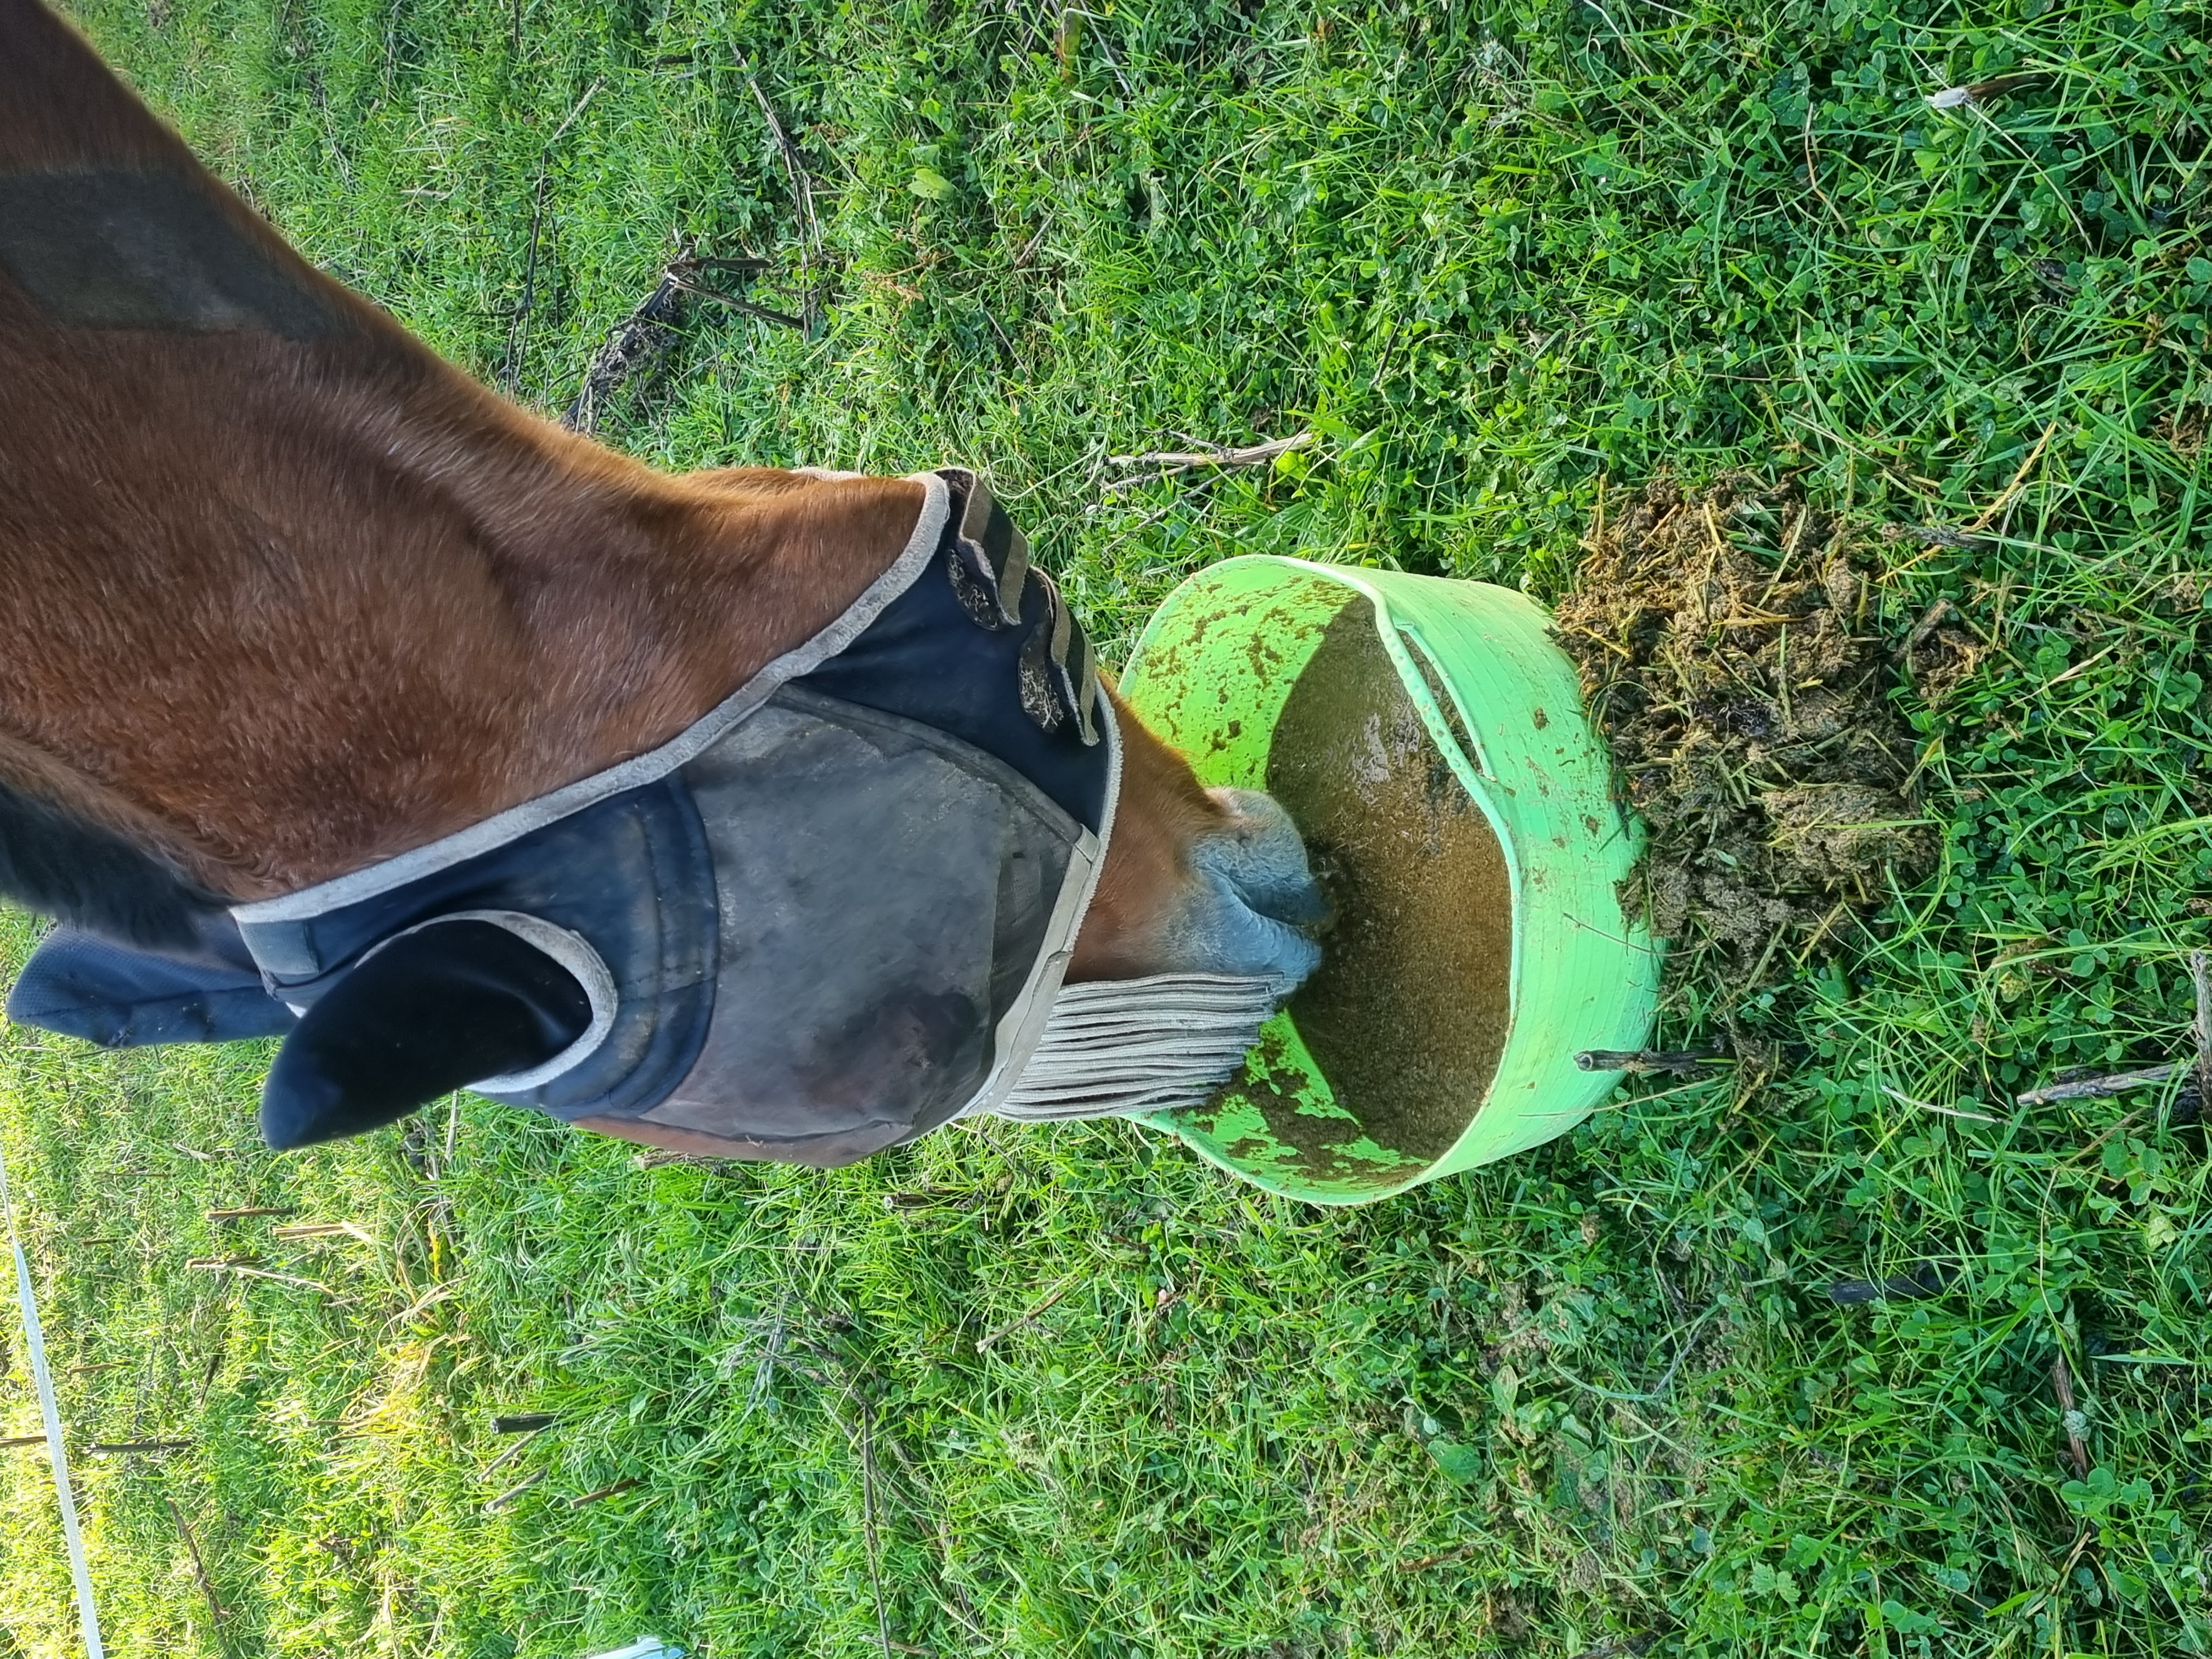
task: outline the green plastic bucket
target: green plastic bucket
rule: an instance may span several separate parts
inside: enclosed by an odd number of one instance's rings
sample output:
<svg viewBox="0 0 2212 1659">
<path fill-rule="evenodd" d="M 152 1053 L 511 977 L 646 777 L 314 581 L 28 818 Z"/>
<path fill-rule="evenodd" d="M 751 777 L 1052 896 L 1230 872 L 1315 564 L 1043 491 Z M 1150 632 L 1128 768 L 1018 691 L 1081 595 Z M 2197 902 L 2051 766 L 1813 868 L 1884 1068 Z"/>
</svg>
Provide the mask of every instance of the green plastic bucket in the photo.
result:
<svg viewBox="0 0 2212 1659">
<path fill-rule="evenodd" d="M 1503 1036 L 1487 1087 L 1464 1101 L 1465 1123 L 1439 1155 L 1435 1124 L 1419 1156 L 1389 1144 L 1389 1134 L 1340 1103 L 1299 1031 L 1295 1002 L 1267 1024 L 1240 1077 L 1206 1105 L 1144 1120 L 1179 1136 L 1206 1158 L 1270 1191 L 1322 1205 L 1369 1202 L 1542 1143 L 1578 1123 L 1617 1086 L 1619 1073 L 1578 1069 L 1578 1052 L 1642 1048 L 1656 1012 L 1660 954 L 1647 929 L 1624 915 L 1617 891 L 1639 853 L 1639 828 L 1613 799 L 1607 756 L 1588 721 L 1572 665 L 1550 637 L 1547 614 L 1520 593 L 1490 585 L 1257 556 L 1231 559 L 1194 575 L 1165 600 L 1140 637 L 1118 688 L 1147 724 L 1188 757 L 1205 784 L 1263 788 L 1284 706 L 1334 623 L 1362 629 L 1368 616 L 1429 740 L 1486 820 L 1505 862 L 1499 888 L 1510 895 L 1510 966 L 1504 974 Z M 1456 1101 L 1441 1133 L 1458 1125 Z"/>
</svg>

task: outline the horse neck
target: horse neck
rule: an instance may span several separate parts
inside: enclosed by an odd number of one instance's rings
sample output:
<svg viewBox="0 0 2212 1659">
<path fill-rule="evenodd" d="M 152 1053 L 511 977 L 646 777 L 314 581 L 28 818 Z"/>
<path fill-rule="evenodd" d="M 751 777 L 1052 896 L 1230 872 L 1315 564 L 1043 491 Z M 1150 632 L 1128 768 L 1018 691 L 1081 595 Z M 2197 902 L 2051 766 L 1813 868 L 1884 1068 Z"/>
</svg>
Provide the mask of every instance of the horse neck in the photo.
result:
<svg viewBox="0 0 2212 1659">
<path fill-rule="evenodd" d="M 341 376 L 338 392 L 309 374 L 252 372 L 252 342 L 143 338 L 131 370 L 83 391 L 88 343 L 68 342 L 80 387 L 68 421 L 40 418 L 32 331 L 0 319 L 17 374 L 0 377 L 0 416 L 21 485 L 0 520 L 0 775 L 144 842 L 224 897 L 254 898 L 319 881 L 441 836 L 661 742 L 842 611 L 896 556 L 915 520 L 921 487 L 895 480 L 831 482 L 750 470 L 664 477 L 505 404 L 423 354 L 398 353 L 385 374 Z M 71 443 L 87 416 L 103 435 L 93 454 Z"/>
<path fill-rule="evenodd" d="M 309 266 L 192 157 L 67 25 L 33 0 L 0 3 L 0 787 L 106 826 L 225 898 L 257 898 L 328 878 L 444 834 L 649 746 L 682 728 L 768 659 L 834 617 L 897 553 L 920 507 L 919 485 L 741 471 L 665 478 L 505 404 L 436 359 L 386 315 Z"/>
</svg>

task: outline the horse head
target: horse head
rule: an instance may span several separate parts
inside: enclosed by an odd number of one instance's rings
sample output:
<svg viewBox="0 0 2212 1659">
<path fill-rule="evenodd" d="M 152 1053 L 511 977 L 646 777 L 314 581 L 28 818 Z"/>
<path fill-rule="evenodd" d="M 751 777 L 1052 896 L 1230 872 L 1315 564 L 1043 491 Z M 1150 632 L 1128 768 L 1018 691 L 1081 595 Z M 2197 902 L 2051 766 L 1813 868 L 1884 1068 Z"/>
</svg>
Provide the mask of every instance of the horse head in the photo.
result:
<svg viewBox="0 0 2212 1659">
<path fill-rule="evenodd" d="M 1177 1071 L 1182 1096 L 1224 1071 L 1269 1007 L 1315 967 L 1322 906 L 1294 828 L 1264 794 L 1208 789 L 1098 681 L 1068 611 L 980 482 L 957 471 L 896 478 L 744 467 L 663 475 L 514 406 L 442 362 L 381 311 L 309 266 L 222 184 L 37 0 L 0 0 L 0 448 L 11 474 L 0 535 L 0 891 L 64 920 L 10 1002 L 16 1018 L 113 1042 L 284 1034 L 264 1103 L 270 1139 L 291 1145 L 374 1127 L 465 1084 L 625 1137 L 696 1150 L 835 1163 L 918 1133 L 970 1104 L 1028 1099 L 1008 1056 L 1061 1055 L 1044 1116 L 1159 1103 L 1143 1068 Z M 695 1096 L 717 1089 L 789 1093 L 800 1122 L 769 1098 L 741 1132 Z M 629 1069 L 594 1096 L 579 1080 L 620 1060 Z M 721 975 L 721 1013 L 701 1012 L 698 984 Z M 806 910 L 833 888 L 853 904 Z"/>
</svg>

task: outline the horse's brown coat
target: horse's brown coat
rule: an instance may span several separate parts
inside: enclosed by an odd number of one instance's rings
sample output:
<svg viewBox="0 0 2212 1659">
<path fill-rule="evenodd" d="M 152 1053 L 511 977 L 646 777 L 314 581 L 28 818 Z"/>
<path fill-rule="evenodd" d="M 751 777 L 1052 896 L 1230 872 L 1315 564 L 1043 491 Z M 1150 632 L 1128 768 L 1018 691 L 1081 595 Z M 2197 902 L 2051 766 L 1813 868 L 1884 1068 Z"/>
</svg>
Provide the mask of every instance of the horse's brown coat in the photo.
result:
<svg viewBox="0 0 2212 1659">
<path fill-rule="evenodd" d="M 904 544 L 922 492 L 901 479 L 825 480 L 762 468 L 662 475 L 508 404 L 436 358 L 381 312 L 311 268 L 200 166 L 66 26 L 31 0 L 0 0 L 0 202 L 83 202 L 78 230 L 0 241 L 0 781 L 115 830 L 225 900 L 263 899 L 345 872 L 442 836 L 650 747 L 679 732 L 769 660 L 840 614 Z M 1079 979 L 1145 973 L 1149 932 L 1187 873 L 1191 842 L 1227 818 L 1183 763 L 1124 714 L 1127 766 L 1120 821 L 1073 971 Z M 131 213 L 152 194 L 177 210 Z"/>
</svg>

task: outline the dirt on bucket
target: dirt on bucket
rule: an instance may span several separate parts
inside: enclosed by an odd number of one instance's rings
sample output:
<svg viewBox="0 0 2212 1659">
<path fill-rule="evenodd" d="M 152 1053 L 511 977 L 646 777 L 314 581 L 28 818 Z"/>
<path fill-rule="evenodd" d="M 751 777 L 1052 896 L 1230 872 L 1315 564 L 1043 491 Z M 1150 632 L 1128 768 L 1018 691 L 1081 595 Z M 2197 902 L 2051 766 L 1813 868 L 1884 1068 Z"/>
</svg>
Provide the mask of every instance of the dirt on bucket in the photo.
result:
<svg viewBox="0 0 2212 1659">
<path fill-rule="evenodd" d="M 1510 1024 L 1512 915 L 1509 872 L 1496 835 L 1430 736 L 1378 636 L 1374 607 L 1362 598 L 1343 607 L 1290 693 L 1273 733 L 1266 785 L 1300 828 L 1333 913 L 1322 964 L 1288 1004 L 1300 1036 L 1350 1120 L 1298 1111 L 1297 1101 L 1249 1089 L 1277 1140 L 1295 1150 L 1310 1176 L 1390 1180 L 1449 1151 L 1474 1116 L 1495 1074 Z M 1350 1150 L 1364 1140 L 1397 1156 L 1378 1161 Z"/>
<path fill-rule="evenodd" d="M 1847 915 L 1884 902 L 1891 878 L 1911 884 L 1932 867 L 1939 843 L 1910 796 L 1917 738 L 1892 700 L 1899 670 L 1881 639 L 1872 585 L 1836 520 L 1810 507 L 1791 485 L 1769 489 L 1732 477 L 1693 495 L 1665 480 L 1602 511 L 1573 588 L 1554 610 L 1558 638 L 1577 664 L 1594 720 L 1611 746 L 1625 792 L 1650 830 L 1648 854 L 1623 901 L 1675 945 L 1678 962 L 1709 940 L 1741 984 L 1811 949 Z"/>
</svg>

